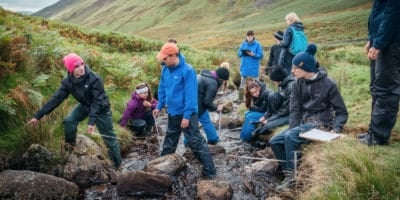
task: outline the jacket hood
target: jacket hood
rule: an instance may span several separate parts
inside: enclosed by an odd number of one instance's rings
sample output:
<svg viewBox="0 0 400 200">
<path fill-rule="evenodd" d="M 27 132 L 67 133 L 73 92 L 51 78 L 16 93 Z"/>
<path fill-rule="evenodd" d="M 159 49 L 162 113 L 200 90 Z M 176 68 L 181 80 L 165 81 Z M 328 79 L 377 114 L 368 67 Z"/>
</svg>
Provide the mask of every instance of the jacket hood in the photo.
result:
<svg viewBox="0 0 400 200">
<path fill-rule="evenodd" d="M 287 76 L 279 85 L 283 87 L 287 85 L 289 83 L 295 80 L 296 79 L 292 76 Z"/>
<path fill-rule="evenodd" d="M 313 80 L 305 79 L 305 82 L 306 84 L 318 81 L 328 76 L 327 71 L 322 67 L 318 67 L 319 71 L 317 73 L 317 77 L 314 79 Z"/>
<path fill-rule="evenodd" d="M 289 26 L 293 27 L 297 30 L 304 30 L 304 26 L 302 22 L 296 22 L 292 24 Z"/>
<path fill-rule="evenodd" d="M 222 83 L 222 81 L 221 81 L 214 76 L 211 71 L 207 69 L 204 69 L 200 71 L 200 75 L 203 77 L 211 78 L 212 79 L 217 81 L 218 85 L 218 88 Z"/>
</svg>

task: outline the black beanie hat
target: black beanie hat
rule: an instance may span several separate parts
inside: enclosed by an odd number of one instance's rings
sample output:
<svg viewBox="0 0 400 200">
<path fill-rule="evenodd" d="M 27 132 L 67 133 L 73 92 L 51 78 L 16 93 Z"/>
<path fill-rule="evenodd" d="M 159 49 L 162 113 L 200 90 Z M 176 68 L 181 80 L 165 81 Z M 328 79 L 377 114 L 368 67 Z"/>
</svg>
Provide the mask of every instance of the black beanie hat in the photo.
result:
<svg viewBox="0 0 400 200">
<path fill-rule="evenodd" d="M 284 67 L 276 66 L 274 67 L 273 67 L 271 72 L 270 73 L 270 77 L 269 75 L 270 80 L 274 81 L 279 82 L 283 81 L 288 75 L 286 71 L 282 68 Z"/>
<path fill-rule="evenodd" d="M 283 32 L 279 30 L 280 31 L 275 32 L 274 36 L 276 39 L 281 41 L 282 39 L 283 41 L 283 35 L 284 33 Z"/>
<path fill-rule="evenodd" d="M 229 70 L 225 68 L 221 67 L 219 67 L 216 71 L 216 73 L 218 77 L 219 78 L 225 80 L 229 80 Z"/>
</svg>

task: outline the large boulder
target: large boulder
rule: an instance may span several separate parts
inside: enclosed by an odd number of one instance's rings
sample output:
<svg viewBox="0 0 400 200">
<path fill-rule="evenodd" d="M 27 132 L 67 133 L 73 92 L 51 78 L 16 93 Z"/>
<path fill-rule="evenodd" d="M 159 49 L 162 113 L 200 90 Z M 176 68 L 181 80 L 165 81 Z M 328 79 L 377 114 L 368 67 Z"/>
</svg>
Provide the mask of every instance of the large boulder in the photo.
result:
<svg viewBox="0 0 400 200">
<path fill-rule="evenodd" d="M 53 154 L 45 147 L 41 145 L 37 144 L 32 144 L 24 154 L 23 153 L 22 159 L 23 169 L 33 171 L 46 173 L 48 169 L 48 165 L 49 161 L 53 158 Z"/>
<path fill-rule="evenodd" d="M 118 193 L 125 195 L 150 195 L 161 194 L 166 192 L 170 190 L 172 183 L 168 175 L 159 174 L 155 174 L 141 171 L 130 172 L 117 175 L 117 189 Z"/>
<path fill-rule="evenodd" d="M 170 154 L 158 158 L 147 163 L 144 169 L 144 171 L 151 173 L 159 174 L 172 175 L 179 173 L 186 165 L 186 159 L 185 159 L 181 156 L 177 154 Z"/>
<path fill-rule="evenodd" d="M 89 138 L 83 135 L 78 135 L 76 145 L 73 149 L 68 158 L 66 165 L 64 166 L 63 177 L 68 180 L 74 182 L 80 186 L 85 187 L 98 184 L 107 183 L 109 182 L 114 183 L 116 177 L 115 170 L 111 167 L 110 162 L 106 160 L 104 156 L 100 147 L 93 141 Z"/>
<path fill-rule="evenodd" d="M 229 183 L 224 181 L 208 180 L 202 180 L 197 183 L 197 199 L 202 200 L 229 200 L 232 198 L 233 194 L 233 190 Z"/>
<path fill-rule="evenodd" d="M 0 199 L 29 199 L 33 200 L 52 199 L 62 199 L 60 200 L 78 199 L 79 195 L 79 189 L 77 185 L 64 179 L 49 175 L 37 172 L 27 171 L 6 170 L 0 174 Z"/>
</svg>

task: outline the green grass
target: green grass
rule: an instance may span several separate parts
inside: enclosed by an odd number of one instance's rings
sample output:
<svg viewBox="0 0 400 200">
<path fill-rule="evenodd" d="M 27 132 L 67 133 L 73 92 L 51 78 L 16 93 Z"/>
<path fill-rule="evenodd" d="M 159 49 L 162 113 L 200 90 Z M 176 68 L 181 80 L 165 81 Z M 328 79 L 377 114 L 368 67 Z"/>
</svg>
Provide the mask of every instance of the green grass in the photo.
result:
<svg viewBox="0 0 400 200">
<path fill-rule="evenodd" d="M 400 183 L 400 162 L 398 152 L 398 148 L 400 147 L 400 143 L 395 143 L 389 146 L 368 147 L 357 142 L 351 138 L 345 138 L 331 143 L 315 145 L 311 145 L 307 149 L 307 154 L 305 154 L 305 165 L 311 168 L 304 171 L 313 173 L 313 181 L 310 186 L 311 188 L 301 195 L 300 199 L 381 199 L 398 199 L 400 196 L 400 190 L 397 188 Z"/>
</svg>

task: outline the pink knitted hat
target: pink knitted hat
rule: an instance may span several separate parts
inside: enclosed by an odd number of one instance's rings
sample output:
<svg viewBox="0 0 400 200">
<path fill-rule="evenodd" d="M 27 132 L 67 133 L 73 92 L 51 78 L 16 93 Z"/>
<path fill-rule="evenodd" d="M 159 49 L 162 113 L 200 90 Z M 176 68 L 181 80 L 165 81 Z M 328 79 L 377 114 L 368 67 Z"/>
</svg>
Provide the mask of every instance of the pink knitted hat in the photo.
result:
<svg viewBox="0 0 400 200">
<path fill-rule="evenodd" d="M 64 64 L 68 72 L 72 73 L 74 69 L 77 65 L 83 64 L 84 62 L 81 57 L 74 53 L 71 53 L 69 54 L 63 58 Z"/>
</svg>

